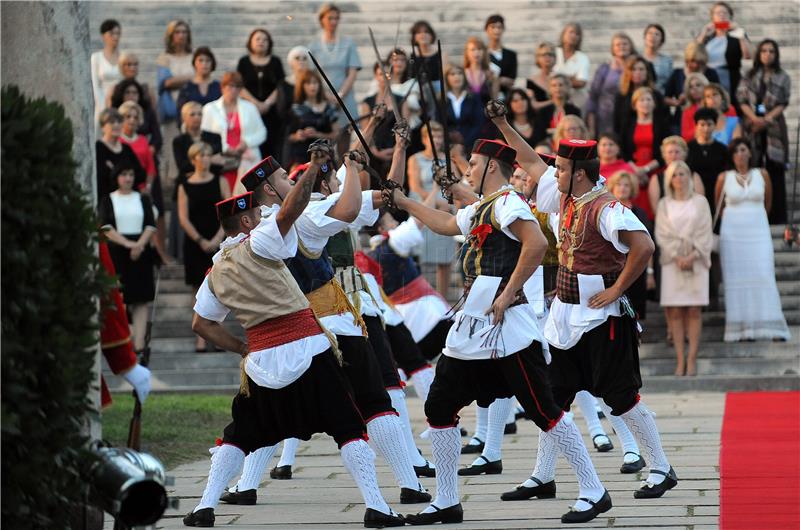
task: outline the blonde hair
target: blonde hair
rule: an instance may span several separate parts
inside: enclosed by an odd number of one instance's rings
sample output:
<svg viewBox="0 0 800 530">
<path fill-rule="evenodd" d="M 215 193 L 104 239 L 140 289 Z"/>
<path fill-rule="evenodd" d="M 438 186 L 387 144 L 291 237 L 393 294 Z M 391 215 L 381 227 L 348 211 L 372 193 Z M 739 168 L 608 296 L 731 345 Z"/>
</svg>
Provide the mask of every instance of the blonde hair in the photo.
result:
<svg viewBox="0 0 800 530">
<path fill-rule="evenodd" d="M 565 132 L 569 125 L 576 125 L 581 129 L 580 137 L 574 139 L 580 139 L 584 140 L 588 139 L 588 128 L 585 123 L 580 117 L 573 115 L 566 115 L 559 122 L 553 134 L 553 145 L 558 145 L 560 141 L 565 138 Z"/>
<path fill-rule="evenodd" d="M 539 67 L 539 54 L 545 51 L 552 53 L 555 61 L 555 46 L 548 42 L 542 42 L 537 45 L 535 52 L 535 58 L 534 62 L 537 67 Z"/>
<path fill-rule="evenodd" d="M 120 114 L 124 117 L 130 110 L 136 110 L 138 118 L 137 121 L 137 127 L 143 126 L 144 120 L 144 115 L 142 107 L 137 103 L 133 101 L 125 101 L 120 105 L 118 109 Z"/>
<path fill-rule="evenodd" d="M 699 101 L 691 101 L 689 95 L 690 94 L 689 87 L 692 81 L 698 80 L 702 84 L 704 89 L 711 83 L 704 74 L 697 72 L 693 72 L 687 75 L 683 87 L 683 93 L 686 97 L 686 102 L 684 105 L 684 109 L 694 104 L 696 104 L 703 100 L 702 95 Z"/>
<path fill-rule="evenodd" d="M 320 7 L 317 12 L 318 21 L 321 25 L 322 20 L 329 12 L 334 11 L 341 16 L 341 10 L 336 4 L 332 3 L 323 3 Z"/>
<path fill-rule="evenodd" d="M 692 40 L 686 45 L 684 52 L 684 60 L 686 64 L 693 59 L 706 65 L 708 61 L 708 54 L 705 45 Z"/>
<path fill-rule="evenodd" d="M 483 51 L 483 57 L 481 61 L 481 69 L 485 71 L 489 69 L 488 49 L 484 42 L 479 37 L 472 36 L 467 39 L 464 48 L 464 68 L 465 70 L 469 68 L 470 64 L 468 53 L 468 49 L 471 43 Z"/>
<path fill-rule="evenodd" d="M 635 178 L 633 174 L 625 170 L 619 170 L 611 175 L 606 181 L 606 188 L 613 194 L 614 187 L 623 179 L 627 179 L 629 183 L 631 191 L 629 199 L 632 200 L 637 196 L 639 192 L 638 179 Z"/>
<path fill-rule="evenodd" d="M 671 145 L 675 145 L 679 147 L 684 153 L 685 157 L 688 152 L 688 146 L 685 140 L 681 136 L 677 135 L 673 135 L 665 138 L 662 142 L 660 148 L 663 157 L 666 148 Z"/>
<path fill-rule="evenodd" d="M 630 48 L 630 55 L 634 55 L 638 53 L 635 46 L 634 42 L 628 34 L 624 32 L 616 32 L 612 37 L 610 47 L 611 54 L 613 55 L 613 44 L 615 40 L 620 39 L 624 39 L 628 41 Z"/>
<path fill-rule="evenodd" d="M 194 161 L 195 157 L 202 153 L 212 155 L 213 151 L 212 147 L 208 144 L 201 141 L 199 141 L 192 144 L 188 149 L 187 154 L 189 161 Z"/>
<path fill-rule="evenodd" d="M 118 67 L 122 67 L 127 61 L 132 60 L 136 60 L 138 63 L 138 57 L 135 53 L 131 52 L 122 52 L 119 57 L 118 63 Z"/>
<path fill-rule="evenodd" d="M 643 86 L 636 89 L 633 93 L 631 99 L 631 107 L 635 110 L 638 100 L 645 94 L 649 94 L 653 100 L 654 105 L 656 103 L 655 98 L 655 93 L 653 88 L 647 86 Z"/>
<path fill-rule="evenodd" d="M 183 20 L 179 19 L 169 21 L 165 33 L 165 45 L 166 53 L 171 54 L 175 53 L 175 49 L 172 41 L 173 39 L 173 35 L 177 28 L 182 25 L 186 28 L 187 32 L 186 47 L 185 51 L 190 54 L 192 50 L 191 37 L 191 30 L 189 24 Z"/>
<path fill-rule="evenodd" d="M 687 197 L 691 197 L 694 192 L 693 178 L 691 170 L 686 162 L 678 160 L 679 161 L 674 161 L 668 165 L 664 172 L 663 179 L 664 179 L 663 184 L 666 196 L 674 199 L 674 190 L 672 186 L 672 180 L 677 169 L 681 168 L 685 169 L 689 176 L 689 182 L 687 186 Z"/>
</svg>

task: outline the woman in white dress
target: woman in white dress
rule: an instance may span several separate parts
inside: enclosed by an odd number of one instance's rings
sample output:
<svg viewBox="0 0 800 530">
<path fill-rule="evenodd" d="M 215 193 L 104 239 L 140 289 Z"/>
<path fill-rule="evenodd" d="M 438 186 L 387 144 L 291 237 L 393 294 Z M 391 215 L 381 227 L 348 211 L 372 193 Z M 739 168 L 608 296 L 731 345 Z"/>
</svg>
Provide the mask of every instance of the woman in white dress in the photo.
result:
<svg viewBox="0 0 800 530">
<path fill-rule="evenodd" d="M 90 58 L 91 75 L 94 99 L 94 112 L 95 118 L 94 123 L 98 123 L 100 113 L 107 107 L 106 103 L 108 95 L 115 85 L 122 77 L 118 64 L 119 60 L 119 52 L 118 47 L 121 34 L 121 27 L 118 21 L 111 18 L 103 21 L 100 27 L 103 43 L 103 49 L 93 53 Z"/>
<path fill-rule="evenodd" d="M 734 139 L 729 148 L 733 169 L 719 174 L 716 186 L 717 202 L 724 193 L 724 205 L 720 230 L 720 253 L 723 277 L 726 312 L 726 321 L 724 337 L 725 342 L 765 339 L 784 341 L 791 337 L 782 311 L 780 298 L 775 279 L 773 245 L 767 218 L 770 209 L 772 192 L 770 179 L 765 169 L 751 168 L 752 153 L 748 142 L 743 139 Z"/>
<path fill-rule="evenodd" d="M 703 194 L 695 193 L 691 170 L 685 162 L 678 160 L 671 163 L 664 172 L 665 197 L 660 200 L 656 208 L 655 238 L 660 251 L 661 277 L 660 304 L 664 307 L 673 339 L 677 359 L 675 376 L 696 376 L 696 360 L 702 328 L 701 308 L 709 304 L 709 270 L 711 262 L 712 238 L 712 220 L 709 205 Z M 684 358 L 686 337 L 690 348 Z"/>
</svg>

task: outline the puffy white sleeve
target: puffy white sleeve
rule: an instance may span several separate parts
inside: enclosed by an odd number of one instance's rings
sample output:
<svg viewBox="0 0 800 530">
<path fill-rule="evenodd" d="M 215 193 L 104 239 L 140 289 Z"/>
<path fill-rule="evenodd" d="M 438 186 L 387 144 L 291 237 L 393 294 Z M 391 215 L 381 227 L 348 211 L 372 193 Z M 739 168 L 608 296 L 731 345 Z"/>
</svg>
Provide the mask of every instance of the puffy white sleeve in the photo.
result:
<svg viewBox="0 0 800 530">
<path fill-rule="evenodd" d="M 335 193 L 320 201 L 311 201 L 295 223 L 298 236 L 308 250 L 315 253 L 322 251 L 327 243 L 329 238 L 347 228 L 349 224 L 329 216 L 326 213 L 334 206 L 340 197 L 340 193 Z"/>
<path fill-rule="evenodd" d="M 456 216 L 456 223 L 463 235 L 469 235 L 471 229 L 472 219 L 474 215 L 475 209 L 479 202 L 475 202 L 457 211 Z"/>
<path fill-rule="evenodd" d="M 362 199 L 361 208 L 357 217 L 350 225 L 350 227 L 356 230 L 360 229 L 365 226 L 372 226 L 377 222 L 380 211 L 374 207 L 372 198 L 373 190 L 367 190 L 362 192 Z"/>
<path fill-rule="evenodd" d="M 261 222 L 250 232 L 250 244 L 253 251 L 259 256 L 276 261 L 290 258 L 296 256 L 298 239 L 294 226 L 292 226 L 285 236 L 282 236 L 277 224 L 277 215 L 271 215 L 266 218 L 262 218 Z"/>
<path fill-rule="evenodd" d="M 423 243 L 424 239 L 421 231 L 415 219 L 412 217 L 407 220 L 394 229 L 389 232 L 388 244 L 397 254 L 403 257 L 407 257 L 415 247 Z"/>
<path fill-rule="evenodd" d="M 208 279 L 205 278 L 196 295 L 196 302 L 193 309 L 200 317 L 216 322 L 220 322 L 224 321 L 230 310 L 218 300 L 212 292 L 208 284 Z"/>
<path fill-rule="evenodd" d="M 632 210 L 617 202 L 613 202 L 604 208 L 600 214 L 599 223 L 600 232 L 603 238 L 612 243 L 619 252 L 625 253 L 629 253 L 629 247 L 619 240 L 619 231 L 642 231 L 647 232 L 646 228 L 636 216 Z"/>
<path fill-rule="evenodd" d="M 538 226 L 538 221 L 532 212 L 530 207 L 526 201 L 515 192 L 511 192 L 504 196 L 497 199 L 494 204 L 494 217 L 504 233 L 512 239 L 518 241 L 517 237 L 513 234 L 509 227 L 516 220 L 521 219 L 535 222 Z"/>
<path fill-rule="evenodd" d="M 561 194 L 558 189 L 556 170 L 554 167 L 549 167 L 541 176 L 538 184 L 536 198 L 536 206 L 539 211 L 549 213 L 555 213 L 559 212 Z"/>
</svg>

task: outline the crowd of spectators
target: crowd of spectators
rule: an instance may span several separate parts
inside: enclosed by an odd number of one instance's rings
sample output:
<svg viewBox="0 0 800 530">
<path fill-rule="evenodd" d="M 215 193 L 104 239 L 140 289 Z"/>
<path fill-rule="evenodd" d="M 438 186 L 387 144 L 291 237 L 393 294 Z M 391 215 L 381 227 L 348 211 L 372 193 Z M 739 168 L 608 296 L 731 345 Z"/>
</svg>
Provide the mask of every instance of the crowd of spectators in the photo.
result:
<svg viewBox="0 0 800 530">
<path fill-rule="evenodd" d="M 213 202 L 229 196 L 239 177 L 266 155 L 274 156 L 288 171 L 306 161 L 307 146 L 319 137 L 347 143 L 351 129 L 335 99 L 310 61 L 309 50 L 319 62 L 351 114 L 362 121 L 379 102 L 396 106 L 412 127 L 407 186 L 421 201 L 433 192 L 432 163 L 444 159 L 446 130 L 454 172 L 463 172 L 472 141 L 499 136 L 482 111 L 488 99 L 505 100 L 511 125 L 539 152 L 551 153 L 562 138 L 597 139 L 601 170 L 610 191 L 645 222 L 657 243 L 658 255 L 629 295 L 643 320 L 647 299 L 659 300 L 667 318 L 667 341 L 676 348 L 676 375 L 695 375 L 704 308 L 719 309 L 723 291 L 726 314 L 725 340 L 785 339 L 789 336 L 777 291 L 769 225 L 787 221 L 785 173 L 789 151 L 785 112 L 792 85 L 780 63 L 780 44 L 769 37 L 754 45 L 726 2 L 715 2 L 694 39 L 686 43 L 682 59 L 664 52 L 668 29 L 655 22 L 643 28 L 640 49 L 629 34 L 617 31 L 610 39 L 607 59 L 594 66 L 582 48 L 585 32 L 579 23 L 567 22 L 551 41 L 530 42 L 529 50 L 510 50 L 502 44 L 507 21 L 499 14 L 487 17 L 483 33 L 467 37 L 461 55 L 437 55 L 437 34 L 430 22 L 421 19 L 410 26 L 407 45 L 394 47 L 381 62 L 367 62 L 373 82 L 365 95 L 353 90 L 362 65 L 354 40 L 338 31 L 343 12 L 335 4 L 324 4 L 318 12 L 319 34 L 290 50 L 284 62 L 273 54 L 274 40 L 267 27 L 251 30 L 237 65 L 220 65 L 209 46 L 194 47 L 189 23 L 176 19 L 167 25 L 154 88 L 138 79 L 139 57 L 125 51 L 121 23 L 109 19 L 100 25 L 104 48 L 91 55 L 91 66 L 97 125 L 97 188 L 115 263 L 125 285 L 138 267 L 176 259 L 185 263 L 186 283 L 196 288 L 222 238 L 214 217 Z M 447 296 L 457 243 L 428 232 L 418 254 L 441 292 Z M 373 137 L 374 167 L 384 171 L 391 159 L 393 137 L 386 126 Z M 149 283 L 134 281 L 123 288 L 126 303 L 137 309 L 153 299 Z M 533 55 L 533 72 L 519 72 L 519 54 Z M 167 236 L 165 215 L 169 201 L 176 204 Z M 749 298 L 754 290 L 761 294 L 757 304 Z M 154 250 L 145 261 L 142 245 Z M 436 206 L 446 210 L 452 207 L 443 201 Z M 198 338 L 197 351 L 207 347 Z"/>
</svg>

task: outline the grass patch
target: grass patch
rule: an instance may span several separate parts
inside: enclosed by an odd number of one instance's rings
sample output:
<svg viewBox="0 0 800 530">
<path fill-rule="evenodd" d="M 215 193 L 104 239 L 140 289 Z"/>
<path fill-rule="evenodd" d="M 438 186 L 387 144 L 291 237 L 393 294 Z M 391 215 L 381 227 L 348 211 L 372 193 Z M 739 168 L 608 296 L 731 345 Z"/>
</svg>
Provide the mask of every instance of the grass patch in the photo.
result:
<svg viewBox="0 0 800 530">
<path fill-rule="evenodd" d="M 209 457 L 208 448 L 213 446 L 217 437 L 221 437 L 223 429 L 231 420 L 231 409 L 232 396 L 207 394 L 185 394 L 151 393 L 144 406 L 142 416 L 141 446 L 143 451 L 151 453 L 162 461 L 166 469 L 171 469 L 178 465 Z M 128 430 L 134 404 L 131 392 L 113 394 L 113 404 L 102 413 L 103 438 L 115 446 L 124 447 L 127 442 Z"/>
</svg>

